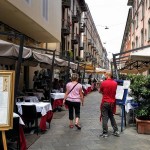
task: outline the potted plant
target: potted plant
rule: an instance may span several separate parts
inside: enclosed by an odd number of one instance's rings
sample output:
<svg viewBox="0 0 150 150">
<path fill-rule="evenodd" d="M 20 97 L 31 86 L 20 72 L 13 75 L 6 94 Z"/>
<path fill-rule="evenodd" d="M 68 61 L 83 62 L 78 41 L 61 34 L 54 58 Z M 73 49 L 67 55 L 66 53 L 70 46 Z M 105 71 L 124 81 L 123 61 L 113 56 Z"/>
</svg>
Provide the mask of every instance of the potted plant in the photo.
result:
<svg viewBox="0 0 150 150">
<path fill-rule="evenodd" d="M 135 111 L 136 120 L 137 130 L 138 133 L 149 134 L 150 134 L 150 76 L 137 75 L 133 75 L 129 77 L 131 81 L 131 87 L 130 85 L 131 90 L 131 94 L 133 98 L 134 96 L 134 101 L 138 104 L 138 108 Z"/>
</svg>

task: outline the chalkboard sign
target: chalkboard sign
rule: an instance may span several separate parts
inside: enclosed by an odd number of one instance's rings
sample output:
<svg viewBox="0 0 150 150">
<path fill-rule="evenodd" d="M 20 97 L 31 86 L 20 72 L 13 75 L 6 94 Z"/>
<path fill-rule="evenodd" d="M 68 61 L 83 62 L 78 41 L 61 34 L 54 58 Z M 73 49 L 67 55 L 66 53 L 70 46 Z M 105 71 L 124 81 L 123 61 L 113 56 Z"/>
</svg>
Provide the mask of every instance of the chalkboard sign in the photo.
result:
<svg viewBox="0 0 150 150">
<path fill-rule="evenodd" d="M 14 98 L 14 80 L 15 72 L 13 71 L 4 71 L 0 70 L 0 130 L 7 130 L 12 129 L 13 123 L 13 114 Z"/>
</svg>

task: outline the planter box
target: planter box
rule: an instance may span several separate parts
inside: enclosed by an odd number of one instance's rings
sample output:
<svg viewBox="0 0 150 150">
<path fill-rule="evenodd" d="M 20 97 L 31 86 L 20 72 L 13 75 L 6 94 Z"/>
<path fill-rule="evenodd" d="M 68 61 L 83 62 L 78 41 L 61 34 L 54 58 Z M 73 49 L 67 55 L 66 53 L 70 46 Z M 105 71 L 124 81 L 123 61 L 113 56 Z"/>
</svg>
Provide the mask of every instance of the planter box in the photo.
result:
<svg viewBox="0 0 150 150">
<path fill-rule="evenodd" d="M 150 120 L 140 120 L 136 118 L 136 120 L 137 132 L 140 134 L 150 134 Z"/>
</svg>

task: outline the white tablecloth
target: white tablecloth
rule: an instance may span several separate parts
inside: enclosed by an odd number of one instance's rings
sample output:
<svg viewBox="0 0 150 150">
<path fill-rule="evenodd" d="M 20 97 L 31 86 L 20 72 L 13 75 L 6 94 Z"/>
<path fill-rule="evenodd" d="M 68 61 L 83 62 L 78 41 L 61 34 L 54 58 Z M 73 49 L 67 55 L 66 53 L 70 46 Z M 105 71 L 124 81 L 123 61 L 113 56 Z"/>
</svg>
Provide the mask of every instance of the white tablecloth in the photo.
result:
<svg viewBox="0 0 150 150">
<path fill-rule="evenodd" d="M 16 104 L 18 108 L 18 111 L 21 115 L 22 113 L 22 109 L 21 105 L 35 105 L 36 107 L 37 112 L 41 112 L 42 117 L 43 116 L 46 115 L 48 111 L 52 110 L 52 107 L 50 103 L 40 102 L 38 103 L 34 102 L 36 103 L 28 102 L 17 102 Z"/>
<path fill-rule="evenodd" d="M 127 99 L 125 103 L 125 111 L 128 113 L 130 109 L 133 109 L 133 105 L 132 107 L 131 103 L 133 99 L 132 97 L 128 96 L 127 95 Z"/>
<path fill-rule="evenodd" d="M 86 84 L 82 84 L 83 87 L 86 91 L 88 88 L 88 86 Z"/>
<path fill-rule="evenodd" d="M 51 93 L 51 97 L 55 100 L 60 99 L 64 99 L 65 93 Z"/>
<path fill-rule="evenodd" d="M 24 100 L 29 100 L 31 102 L 39 102 L 38 98 L 36 97 L 38 96 L 24 96 L 24 98 L 23 96 Z"/>
<path fill-rule="evenodd" d="M 13 114 L 13 118 L 18 117 L 19 117 L 19 122 L 21 125 L 25 125 L 22 119 L 18 114 L 14 113 Z"/>
<path fill-rule="evenodd" d="M 90 84 L 86 84 L 87 88 L 90 87 L 92 86 Z"/>
</svg>

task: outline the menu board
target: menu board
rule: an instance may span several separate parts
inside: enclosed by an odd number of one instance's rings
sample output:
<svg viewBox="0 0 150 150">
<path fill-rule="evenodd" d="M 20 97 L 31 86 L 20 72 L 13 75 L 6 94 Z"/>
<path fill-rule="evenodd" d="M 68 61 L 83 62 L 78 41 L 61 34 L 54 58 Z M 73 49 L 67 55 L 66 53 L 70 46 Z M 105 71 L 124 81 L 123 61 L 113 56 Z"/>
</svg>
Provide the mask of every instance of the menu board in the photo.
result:
<svg viewBox="0 0 150 150">
<path fill-rule="evenodd" d="M 0 71 L 0 130 L 7 130 L 12 128 L 13 113 L 14 99 L 14 78 L 15 72 L 13 71 Z"/>
<path fill-rule="evenodd" d="M 130 85 L 130 81 L 128 80 L 122 80 L 119 82 L 118 80 L 117 84 L 118 82 L 116 93 L 116 99 L 118 99 L 122 100 L 123 99 L 124 89 L 129 89 Z"/>
</svg>

